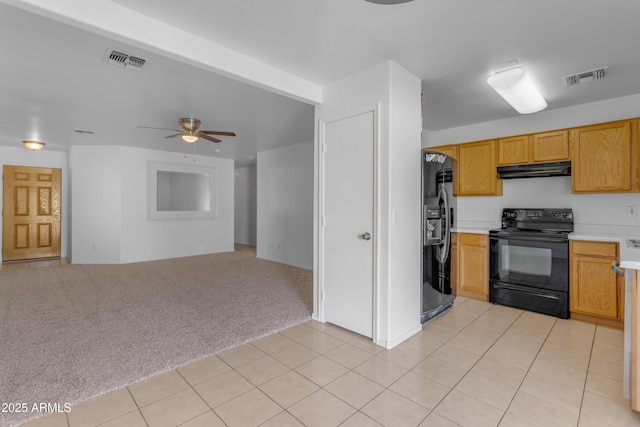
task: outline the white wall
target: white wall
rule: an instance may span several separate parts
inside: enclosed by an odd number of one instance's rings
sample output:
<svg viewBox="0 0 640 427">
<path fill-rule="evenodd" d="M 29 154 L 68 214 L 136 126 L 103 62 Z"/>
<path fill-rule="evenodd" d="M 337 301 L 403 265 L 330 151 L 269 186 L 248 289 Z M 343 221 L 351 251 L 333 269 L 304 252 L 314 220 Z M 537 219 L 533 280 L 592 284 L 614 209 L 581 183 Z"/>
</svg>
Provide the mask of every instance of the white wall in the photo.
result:
<svg viewBox="0 0 640 427">
<path fill-rule="evenodd" d="M 420 94 L 420 80 L 393 62 L 390 70 L 389 145 L 389 215 L 388 219 L 390 242 L 388 257 L 390 275 L 386 290 L 389 310 L 388 341 L 393 346 L 411 334 L 415 327 L 421 328 L 419 317 L 421 310 L 420 292 L 421 282 L 420 274 L 421 256 L 421 200 L 420 195 L 421 183 L 420 132 L 421 123 Z"/>
<path fill-rule="evenodd" d="M 45 147 L 42 151 L 31 151 L 21 147 L 10 147 L 0 146 L 0 165 L 25 166 L 51 168 L 59 168 L 62 172 L 61 193 L 62 197 L 61 224 L 61 257 L 65 258 L 69 257 L 69 237 L 70 229 L 69 208 L 70 204 L 69 177 L 69 172 L 67 156 L 67 152 L 53 151 Z M 0 185 L 0 200 L 3 200 L 3 185 Z M 0 237 L 2 234 L 2 221 L 0 221 Z"/>
<path fill-rule="evenodd" d="M 313 176 L 314 148 L 313 141 L 306 141 L 281 148 L 260 152 L 257 157 L 257 246 L 256 251 L 257 257 L 309 269 L 313 267 Z"/>
<path fill-rule="evenodd" d="M 70 153 L 70 166 L 72 170 L 73 212 L 72 224 L 73 232 L 73 263 L 126 263 L 188 256 L 229 251 L 233 251 L 233 192 L 233 160 L 124 147 L 74 146 Z M 176 164 L 218 168 L 218 196 L 219 216 L 215 218 L 152 220 L 148 218 L 147 195 L 147 168 L 149 160 Z"/>
<path fill-rule="evenodd" d="M 249 166 L 235 169 L 235 177 L 234 181 L 235 189 L 234 212 L 235 218 L 234 223 L 235 233 L 235 242 L 237 243 L 256 246 L 257 206 L 257 170 L 256 166 Z"/>
<path fill-rule="evenodd" d="M 121 197 L 121 188 L 122 184 L 120 159 L 121 155 L 119 147 L 95 146 L 72 146 L 69 153 L 69 163 L 71 171 L 71 188 L 72 192 L 71 217 L 72 241 L 71 262 L 81 264 L 89 263 L 102 264 L 115 264 L 120 263 L 121 255 L 120 251 L 121 219 L 122 202 Z"/>
<path fill-rule="evenodd" d="M 392 347 L 420 330 L 420 148 L 420 80 L 393 62 L 389 61 L 325 86 L 324 102 L 316 107 L 316 123 L 322 118 L 344 114 L 359 108 L 380 103 L 380 111 L 377 168 L 378 173 L 377 220 L 375 281 L 377 288 L 373 291 L 376 298 L 374 336 L 377 344 Z M 321 311 L 317 295 L 319 285 L 317 275 L 315 281 L 316 303 L 313 316 L 318 317 Z M 318 219 L 321 213 L 316 205 L 316 232 L 319 233 Z M 319 156 L 318 132 L 316 128 L 316 155 Z M 318 175 L 319 168 L 317 160 L 315 170 Z M 318 198 L 318 183 L 316 182 L 316 198 Z M 346 260 L 350 254 L 344 254 Z M 393 221 L 394 215 L 398 221 Z"/>
<path fill-rule="evenodd" d="M 631 118 L 640 117 L 640 95 L 631 95 L 629 96 L 554 110 L 545 110 L 538 113 L 527 115 L 521 115 L 516 117 L 437 131 L 430 132 L 426 130 L 423 131 L 423 147 L 460 143 L 500 137 L 517 135 L 579 126 Z"/>
<path fill-rule="evenodd" d="M 575 224 L 576 230 L 585 230 L 602 225 L 617 227 L 640 226 L 640 216 L 630 217 L 625 214 L 628 205 L 640 206 L 640 195 L 636 193 L 608 194 L 584 194 L 576 195 L 571 193 L 571 181 L 569 177 L 513 179 L 503 181 L 503 196 L 491 197 L 458 197 L 458 227 L 470 222 L 482 222 L 490 226 L 496 226 L 503 207 L 565 207 L 574 209 Z M 620 98 L 561 109 L 544 111 L 539 113 L 433 132 L 423 131 L 423 147 L 435 146 L 559 129 L 636 117 L 640 117 L 640 94 Z"/>
<path fill-rule="evenodd" d="M 571 177 L 550 177 L 548 178 L 535 178 L 503 180 L 503 196 L 489 197 L 457 197 L 459 226 L 464 225 L 465 221 L 482 222 L 489 224 L 499 221 L 502 209 L 506 207 L 525 208 L 569 208 L 573 209 L 576 230 L 588 231 L 589 227 L 595 231 L 596 226 L 606 225 L 608 229 L 615 231 L 615 227 L 626 228 L 630 226 L 640 226 L 640 216 L 627 216 L 626 212 L 628 204 L 640 207 L 640 195 L 636 193 L 586 194 L 571 194 Z"/>
</svg>

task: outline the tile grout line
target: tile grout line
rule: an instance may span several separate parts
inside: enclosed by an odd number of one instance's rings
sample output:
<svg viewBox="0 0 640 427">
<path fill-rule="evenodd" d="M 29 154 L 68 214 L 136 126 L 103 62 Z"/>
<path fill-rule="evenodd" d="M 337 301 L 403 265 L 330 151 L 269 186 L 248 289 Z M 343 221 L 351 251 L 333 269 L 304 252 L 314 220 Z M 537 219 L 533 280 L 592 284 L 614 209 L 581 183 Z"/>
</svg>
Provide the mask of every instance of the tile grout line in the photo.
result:
<svg viewBox="0 0 640 427">
<path fill-rule="evenodd" d="M 540 354 L 540 353 L 553 329 L 557 323 L 557 317 L 553 323 L 546 335 L 537 352 L 531 363 L 527 369 L 525 374 L 522 380 L 516 389 L 516 392 L 511 399 L 500 420 L 501 423 L 504 417 L 507 413 L 513 402 L 520 389 L 531 369 L 531 368 Z M 539 425 L 529 420 L 523 420 L 536 425 Z M 519 419 L 523 419 L 517 416 L 511 415 Z M 526 312 L 522 311 L 521 316 Z M 544 427 L 543 425 L 538 427 Z"/>
<path fill-rule="evenodd" d="M 580 404 L 579 408 L 577 424 L 579 425 L 582 414 L 582 407 L 584 402 L 584 398 L 586 391 L 587 381 L 588 379 L 589 369 L 591 365 L 596 337 L 599 325 L 596 324 L 594 330 L 593 338 L 592 339 L 591 348 L 589 354 L 589 361 L 587 365 L 587 370 L 584 381 Z"/>
<path fill-rule="evenodd" d="M 510 323 L 508 328 L 503 331 L 500 335 L 494 342 L 476 361 L 458 381 L 443 397 L 433 409 L 432 412 L 434 412 L 441 403 L 469 373 L 473 368 L 482 358 L 495 344 L 499 339 L 505 335 L 505 334 L 524 313 L 524 310 Z M 477 317 L 449 339 L 442 344 L 439 348 L 450 341 L 456 336 L 458 335 L 490 310 L 490 308 Z M 498 423 L 499 424 L 502 420 L 515 396 L 515 393 L 510 403 L 504 411 Z M 455 423 L 455 421 L 451 420 L 443 415 L 437 414 L 450 421 Z M 467 396 L 474 399 L 476 398 L 472 396 Z M 519 388 L 519 386 L 516 390 L 516 395 Z M 501 410 L 499 407 L 495 409 Z"/>
<path fill-rule="evenodd" d="M 214 410 L 195 388 L 193 384 L 191 384 L 179 371 L 177 367 L 174 371 L 187 383 L 189 387 L 184 389 L 165 397 L 165 398 L 171 396 L 188 389 L 191 388 L 194 392 L 205 404 L 214 414 L 220 418 Z M 209 411 L 206 411 L 197 415 L 190 419 L 185 421 L 177 426 L 177 427 L 191 421 L 196 418 L 197 418 Z M 221 358 L 220 360 L 226 364 Z M 148 422 L 146 426 L 149 426 Z M 149 404 L 156 403 L 152 402 Z M 163 399 L 159 399 L 159 401 Z M 145 420 L 146 423 L 146 417 Z M 207 356 L 210 357 L 212 356 Z M 205 358 L 201 359 L 202 360 Z M 144 414 L 143 417 L 144 419 Z"/>
</svg>

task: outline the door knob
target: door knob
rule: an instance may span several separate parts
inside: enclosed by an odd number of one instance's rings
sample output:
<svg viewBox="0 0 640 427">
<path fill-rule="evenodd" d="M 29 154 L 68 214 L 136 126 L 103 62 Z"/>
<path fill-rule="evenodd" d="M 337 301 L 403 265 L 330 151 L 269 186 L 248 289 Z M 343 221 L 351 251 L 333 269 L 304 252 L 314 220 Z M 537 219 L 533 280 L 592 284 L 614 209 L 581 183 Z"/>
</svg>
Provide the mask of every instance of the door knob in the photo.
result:
<svg viewBox="0 0 640 427">
<path fill-rule="evenodd" d="M 362 233 L 364 234 L 359 235 L 359 239 L 360 238 L 364 240 L 368 240 L 367 241 L 371 239 L 371 234 L 368 232 Z"/>
</svg>

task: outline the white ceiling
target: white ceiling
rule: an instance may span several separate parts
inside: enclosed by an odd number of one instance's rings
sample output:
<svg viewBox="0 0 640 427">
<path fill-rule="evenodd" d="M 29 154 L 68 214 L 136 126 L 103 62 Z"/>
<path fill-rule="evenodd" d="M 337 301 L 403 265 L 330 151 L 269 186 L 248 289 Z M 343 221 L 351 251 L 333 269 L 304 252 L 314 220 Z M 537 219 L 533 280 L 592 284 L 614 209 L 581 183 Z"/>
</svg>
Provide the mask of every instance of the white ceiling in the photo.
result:
<svg viewBox="0 0 640 427">
<path fill-rule="evenodd" d="M 63 150 L 74 144 L 117 144 L 191 153 L 195 148 L 176 139 L 164 139 L 166 132 L 136 128 L 140 126 L 175 127 L 180 116 L 200 118 L 204 129 L 237 131 L 238 136 L 217 144 L 195 144 L 196 153 L 237 159 L 240 166 L 259 151 L 313 139 L 313 103 L 321 101 L 321 85 L 391 59 L 421 78 L 425 104 L 423 128 L 432 131 L 518 115 L 486 85 L 485 77 L 517 60 L 530 74 L 553 109 L 640 93 L 640 57 L 633 49 L 640 36 L 640 3 L 636 0 L 420 0 L 393 6 L 373 4 L 362 0 L 180 0 L 0 0 L 0 53 L 2 60 L 0 87 L 0 145 L 16 146 L 24 139 L 35 138 L 47 141 L 47 149 Z M 103 59 L 109 47 L 147 60 L 143 71 L 135 72 L 107 64 Z M 606 79 L 566 88 L 563 76 L 608 65 Z M 94 135 L 77 134 L 74 129 L 94 130 Z"/>
</svg>

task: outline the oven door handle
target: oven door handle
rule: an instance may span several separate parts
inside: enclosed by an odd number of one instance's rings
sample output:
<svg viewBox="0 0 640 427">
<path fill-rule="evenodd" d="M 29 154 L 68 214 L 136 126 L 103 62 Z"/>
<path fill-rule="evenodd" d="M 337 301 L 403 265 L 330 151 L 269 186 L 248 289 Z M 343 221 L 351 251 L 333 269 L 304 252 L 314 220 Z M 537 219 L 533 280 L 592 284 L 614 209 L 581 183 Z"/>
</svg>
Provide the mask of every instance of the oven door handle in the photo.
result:
<svg viewBox="0 0 640 427">
<path fill-rule="evenodd" d="M 552 243 L 563 243 L 568 241 L 567 237 L 562 238 L 554 237 L 544 237 L 528 236 L 524 236 L 514 233 L 512 234 L 498 234 L 490 235 L 490 240 L 504 240 L 515 239 L 523 241 L 547 242 Z"/>
<path fill-rule="evenodd" d="M 499 283 L 497 284 L 493 283 L 492 286 L 497 289 L 502 289 L 520 292 L 540 297 L 549 299 L 558 300 L 559 298 L 558 296 L 551 294 L 540 293 L 538 292 L 517 288 Z"/>
</svg>

